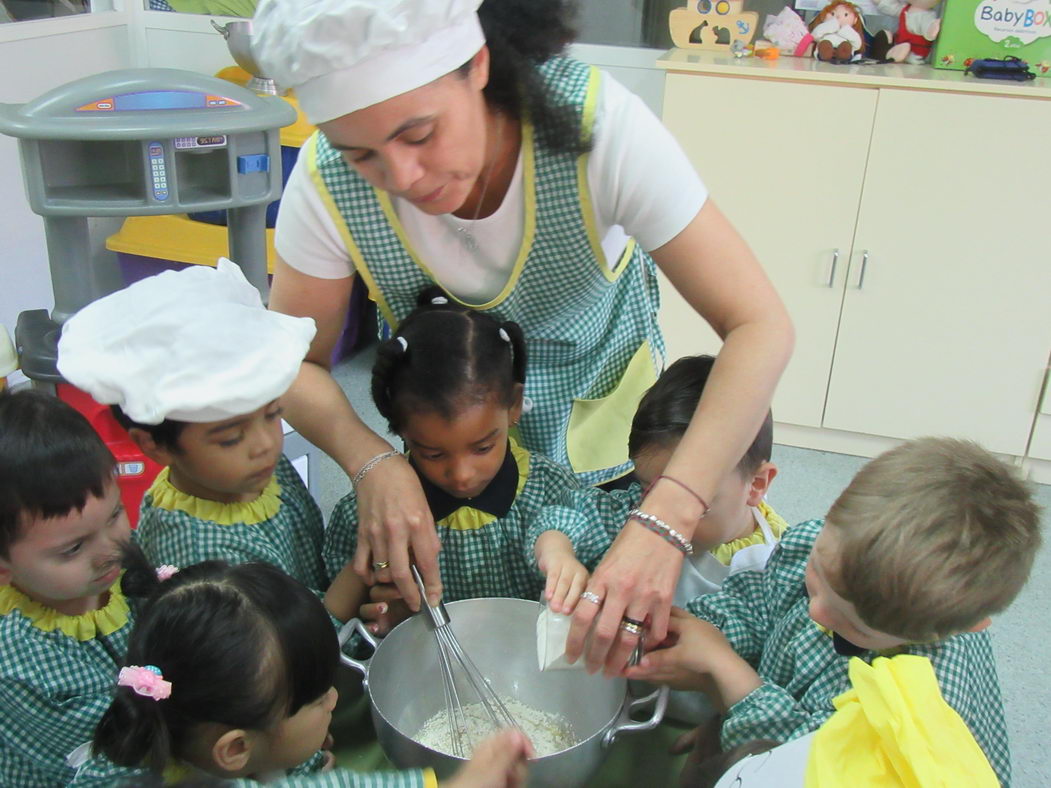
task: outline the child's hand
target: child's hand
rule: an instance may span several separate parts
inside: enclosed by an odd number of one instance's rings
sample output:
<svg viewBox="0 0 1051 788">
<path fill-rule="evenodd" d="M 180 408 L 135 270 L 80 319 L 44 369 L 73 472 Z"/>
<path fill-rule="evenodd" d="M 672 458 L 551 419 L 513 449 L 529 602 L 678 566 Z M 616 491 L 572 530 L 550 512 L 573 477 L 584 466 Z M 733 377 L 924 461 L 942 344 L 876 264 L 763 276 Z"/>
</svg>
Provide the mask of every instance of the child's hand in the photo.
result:
<svg viewBox="0 0 1051 788">
<path fill-rule="evenodd" d="M 582 592 L 586 587 L 589 577 L 588 571 L 575 557 L 571 542 L 565 534 L 554 530 L 546 531 L 539 536 L 534 548 L 539 567 L 546 577 L 544 596 L 553 612 L 568 615 L 572 613 Z"/>
<path fill-rule="evenodd" d="M 361 605 L 359 615 L 366 624 L 370 632 L 377 636 L 382 637 L 389 633 L 396 625 L 410 616 L 412 612 L 406 604 L 396 586 L 392 584 L 378 584 L 369 588 L 369 595 L 370 601 Z"/>
<path fill-rule="evenodd" d="M 668 636 L 656 649 L 646 654 L 636 666 L 626 669 L 625 677 L 667 685 L 673 689 L 702 691 L 709 695 L 718 707 L 728 708 L 760 685 L 762 681 L 748 663 L 736 654 L 721 631 L 710 623 L 696 617 L 677 607 L 672 607 L 669 621 Z"/>
<path fill-rule="evenodd" d="M 493 735 L 481 742 L 474 750 L 472 758 L 447 782 L 442 781 L 442 788 L 515 788 L 526 785 L 527 767 L 526 759 L 533 757 L 534 750 L 527 737 L 519 730 L 507 729 Z"/>
</svg>

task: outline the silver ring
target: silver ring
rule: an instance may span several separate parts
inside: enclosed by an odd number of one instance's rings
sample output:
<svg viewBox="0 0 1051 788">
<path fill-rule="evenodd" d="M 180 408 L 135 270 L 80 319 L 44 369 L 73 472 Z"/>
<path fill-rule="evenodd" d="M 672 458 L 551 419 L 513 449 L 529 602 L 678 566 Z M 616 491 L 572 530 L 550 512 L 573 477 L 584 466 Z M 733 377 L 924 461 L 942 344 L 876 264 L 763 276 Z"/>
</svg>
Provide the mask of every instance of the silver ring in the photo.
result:
<svg viewBox="0 0 1051 788">
<path fill-rule="evenodd" d="M 619 629 L 632 635 L 641 636 L 643 630 L 642 626 L 626 619 L 620 622 Z"/>
<path fill-rule="evenodd" d="M 601 597 L 589 590 L 586 590 L 580 594 L 580 598 L 596 605 L 601 606 L 603 601 Z"/>
<path fill-rule="evenodd" d="M 371 565 L 374 571 L 379 571 L 385 569 L 387 569 L 390 565 L 389 561 L 382 561 L 380 562 L 375 562 Z"/>
</svg>

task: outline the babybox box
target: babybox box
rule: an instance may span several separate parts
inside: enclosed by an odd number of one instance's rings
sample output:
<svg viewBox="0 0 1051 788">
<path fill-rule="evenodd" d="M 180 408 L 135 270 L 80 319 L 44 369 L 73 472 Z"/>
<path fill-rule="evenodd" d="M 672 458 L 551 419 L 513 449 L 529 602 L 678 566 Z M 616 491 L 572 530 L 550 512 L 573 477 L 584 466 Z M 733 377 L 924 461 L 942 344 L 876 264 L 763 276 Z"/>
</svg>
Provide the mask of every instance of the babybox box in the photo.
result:
<svg viewBox="0 0 1051 788">
<path fill-rule="evenodd" d="M 1039 76 L 1051 77 L 1051 0 L 946 0 L 940 34 L 935 44 L 931 61 L 936 68 L 963 69 L 974 59 L 1014 56 L 1028 62 L 1032 71 Z"/>
</svg>

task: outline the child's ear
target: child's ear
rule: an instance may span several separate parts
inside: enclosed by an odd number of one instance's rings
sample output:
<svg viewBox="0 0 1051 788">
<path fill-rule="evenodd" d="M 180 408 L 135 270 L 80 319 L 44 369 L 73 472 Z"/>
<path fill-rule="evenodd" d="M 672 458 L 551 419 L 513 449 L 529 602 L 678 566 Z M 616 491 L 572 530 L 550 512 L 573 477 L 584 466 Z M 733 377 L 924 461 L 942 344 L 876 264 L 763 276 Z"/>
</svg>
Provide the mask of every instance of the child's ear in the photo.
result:
<svg viewBox="0 0 1051 788">
<path fill-rule="evenodd" d="M 163 466 L 167 466 L 172 464 L 173 453 L 169 450 L 157 444 L 148 431 L 138 427 L 131 427 L 128 431 L 129 436 L 148 458 Z"/>
<path fill-rule="evenodd" d="M 974 633 L 980 632 L 988 628 L 991 624 L 991 618 L 987 617 L 971 627 L 966 631 Z"/>
<path fill-rule="evenodd" d="M 753 507 L 758 505 L 766 495 L 772 482 L 778 471 L 777 467 L 771 462 L 767 461 L 762 463 L 753 475 L 748 492 L 747 505 Z"/>
<path fill-rule="evenodd" d="M 242 773 L 248 766 L 252 752 L 252 741 L 247 731 L 240 729 L 231 729 L 220 735 L 213 745 L 211 751 L 211 755 L 215 764 L 221 771 L 236 775 Z"/>
<path fill-rule="evenodd" d="M 521 418 L 523 407 L 524 385 L 520 383 L 515 383 L 512 390 L 512 395 L 513 403 L 509 410 L 509 416 L 512 424 L 517 424 Z"/>
</svg>

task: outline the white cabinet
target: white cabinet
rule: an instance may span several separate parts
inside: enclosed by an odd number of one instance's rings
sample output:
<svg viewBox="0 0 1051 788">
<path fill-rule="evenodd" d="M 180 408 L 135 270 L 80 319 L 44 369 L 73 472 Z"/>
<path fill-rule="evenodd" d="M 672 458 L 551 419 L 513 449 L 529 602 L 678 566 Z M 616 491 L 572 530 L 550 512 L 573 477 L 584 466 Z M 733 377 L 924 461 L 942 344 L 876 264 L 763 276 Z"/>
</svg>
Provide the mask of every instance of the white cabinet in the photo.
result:
<svg viewBox="0 0 1051 788">
<path fill-rule="evenodd" d="M 928 433 L 973 438 L 994 451 L 1021 457 L 1029 444 L 1051 345 L 1051 158 L 1042 152 L 1051 117 L 1051 87 L 1028 90 L 962 81 L 963 76 L 903 65 L 876 71 L 799 61 L 778 65 L 737 63 L 701 56 L 696 73 L 668 73 L 663 116 L 708 185 L 714 197 L 755 250 L 788 307 L 797 328 L 796 351 L 774 398 L 775 420 L 825 433 L 901 439 Z M 661 315 L 672 357 L 699 350 L 683 341 L 696 321 L 678 295 L 669 292 Z M 702 349 L 716 351 L 719 341 L 711 336 Z M 685 61 L 661 62 L 674 70 Z"/>
</svg>

